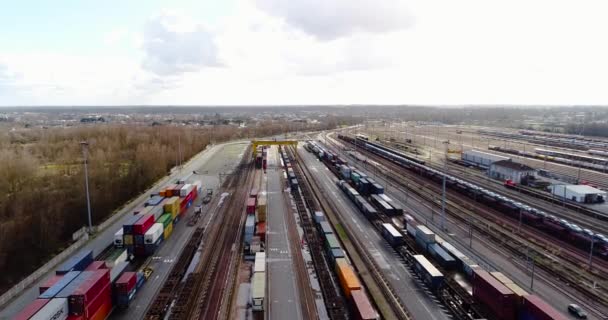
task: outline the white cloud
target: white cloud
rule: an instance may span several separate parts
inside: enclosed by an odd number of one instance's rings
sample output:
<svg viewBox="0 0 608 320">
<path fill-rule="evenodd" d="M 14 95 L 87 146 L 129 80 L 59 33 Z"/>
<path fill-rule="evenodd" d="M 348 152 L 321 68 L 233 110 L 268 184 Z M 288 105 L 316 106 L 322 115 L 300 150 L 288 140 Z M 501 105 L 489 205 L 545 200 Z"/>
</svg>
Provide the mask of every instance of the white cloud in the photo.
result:
<svg viewBox="0 0 608 320">
<path fill-rule="evenodd" d="M 145 56 L 143 67 L 148 70 L 159 75 L 172 75 L 190 71 L 196 71 L 203 67 L 216 67 L 220 65 L 217 56 L 217 50 L 213 36 L 202 24 L 192 21 L 189 17 L 173 12 L 167 12 L 153 18 L 146 23 L 143 36 L 143 48 Z"/>
<path fill-rule="evenodd" d="M 255 0 L 257 5 L 266 12 L 284 19 L 287 23 L 308 33 L 322 40 L 330 40 L 360 32 L 381 33 L 402 29 L 411 25 L 413 21 L 406 5 L 406 1 L 400 0 L 384 0 L 380 1 L 368 0 L 351 1 L 347 0 L 292 0 L 288 1 L 280 0 Z"/>
</svg>

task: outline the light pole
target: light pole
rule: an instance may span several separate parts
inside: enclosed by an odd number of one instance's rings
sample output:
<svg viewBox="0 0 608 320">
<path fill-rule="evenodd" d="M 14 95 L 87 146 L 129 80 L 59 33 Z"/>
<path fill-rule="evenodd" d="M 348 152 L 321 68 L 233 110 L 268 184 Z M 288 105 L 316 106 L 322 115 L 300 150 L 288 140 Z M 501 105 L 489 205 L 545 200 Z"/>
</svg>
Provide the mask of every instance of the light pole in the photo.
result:
<svg viewBox="0 0 608 320">
<path fill-rule="evenodd" d="M 92 233 L 92 221 L 91 216 L 90 197 L 89 193 L 88 170 L 88 165 L 87 154 L 89 143 L 86 141 L 81 141 L 80 144 L 81 145 L 84 159 L 85 184 L 86 196 L 87 205 L 88 223 L 88 230 L 89 234 Z"/>
</svg>

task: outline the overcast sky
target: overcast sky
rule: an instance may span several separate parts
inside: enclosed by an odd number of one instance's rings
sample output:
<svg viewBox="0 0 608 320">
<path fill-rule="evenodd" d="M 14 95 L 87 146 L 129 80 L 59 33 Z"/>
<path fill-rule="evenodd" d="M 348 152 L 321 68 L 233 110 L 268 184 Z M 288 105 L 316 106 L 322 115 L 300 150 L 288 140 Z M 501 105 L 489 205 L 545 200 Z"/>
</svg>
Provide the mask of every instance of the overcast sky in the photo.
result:
<svg viewBox="0 0 608 320">
<path fill-rule="evenodd" d="M 230 105 L 267 104 L 608 104 L 608 1 L 512 0 L 507 1 L 361 0 L 187 0 L 157 1 L 150 0 L 51 1 L 20 0 L 4 3 L 0 12 L 0 105 L 82 105 L 165 104 Z"/>
</svg>

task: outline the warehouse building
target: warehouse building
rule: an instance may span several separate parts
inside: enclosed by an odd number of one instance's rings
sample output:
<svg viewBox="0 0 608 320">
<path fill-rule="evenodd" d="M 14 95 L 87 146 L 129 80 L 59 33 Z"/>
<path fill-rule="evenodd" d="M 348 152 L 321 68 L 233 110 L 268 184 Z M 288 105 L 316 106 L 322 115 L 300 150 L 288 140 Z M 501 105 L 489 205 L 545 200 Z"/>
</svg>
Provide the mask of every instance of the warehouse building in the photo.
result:
<svg viewBox="0 0 608 320">
<path fill-rule="evenodd" d="M 477 150 L 469 150 L 464 152 L 462 156 L 462 160 L 466 162 L 485 169 L 489 168 L 492 163 L 497 161 L 506 160 L 510 160 L 510 158 L 503 156 L 485 152 Z"/>
<path fill-rule="evenodd" d="M 516 184 L 520 184 L 530 178 L 535 178 L 535 169 L 529 166 L 509 160 L 500 160 L 494 162 L 490 165 L 488 173 L 490 177 L 503 181 L 510 180 Z"/>
<path fill-rule="evenodd" d="M 556 185 L 553 185 L 549 187 L 552 194 L 558 197 L 563 198 L 577 202 L 582 203 L 600 203 L 605 201 L 607 193 L 605 191 L 586 185 L 571 185 L 560 184 Z"/>
</svg>

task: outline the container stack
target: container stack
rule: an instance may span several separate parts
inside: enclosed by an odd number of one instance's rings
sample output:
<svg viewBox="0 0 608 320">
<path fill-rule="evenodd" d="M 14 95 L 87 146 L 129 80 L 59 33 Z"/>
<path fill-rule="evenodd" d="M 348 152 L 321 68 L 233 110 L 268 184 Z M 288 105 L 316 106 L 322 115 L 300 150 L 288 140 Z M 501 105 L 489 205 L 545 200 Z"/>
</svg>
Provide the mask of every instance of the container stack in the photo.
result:
<svg viewBox="0 0 608 320">
<path fill-rule="evenodd" d="M 259 222 L 264 222 L 266 221 L 267 207 L 267 196 L 265 192 L 258 197 L 257 205 L 256 218 L 256 222 L 261 223 Z"/>
<path fill-rule="evenodd" d="M 137 277 L 137 273 L 133 272 L 126 272 L 114 283 L 114 290 L 115 300 L 118 308 L 124 309 L 128 308 L 130 303 L 133 299 L 135 295 L 136 291 Z"/>
<path fill-rule="evenodd" d="M 173 229 L 173 218 L 171 214 L 167 213 L 163 215 L 157 220 L 157 223 L 159 223 L 163 225 L 163 237 L 165 241 L 169 238 L 172 233 Z"/>
<path fill-rule="evenodd" d="M 415 237 L 416 243 L 424 250 L 422 251 L 426 251 L 428 250 L 428 246 L 434 243 L 435 243 L 435 234 L 429 229 L 425 226 L 419 224 L 416 228 L 416 232 Z"/>
<path fill-rule="evenodd" d="M 244 240 L 246 244 L 251 244 L 252 239 L 254 235 L 255 229 L 255 219 L 254 215 L 247 215 L 246 221 L 245 224 L 245 235 Z"/>
<path fill-rule="evenodd" d="M 163 206 L 163 209 L 164 213 L 170 214 L 172 218 L 174 218 L 179 214 L 180 206 L 180 201 L 178 196 L 172 196 L 166 200 Z"/>
<path fill-rule="evenodd" d="M 265 292 L 266 276 L 265 270 L 266 256 L 264 252 L 259 252 L 255 254 L 254 272 L 253 273 L 251 289 L 251 303 L 253 312 L 259 311 L 263 311 L 264 309 Z"/>
<path fill-rule="evenodd" d="M 146 232 L 144 235 L 144 251 L 146 256 L 151 255 L 154 253 L 160 244 L 164 239 L 164 225 L 161 223 L 154 223 Z"/>
</svg>

